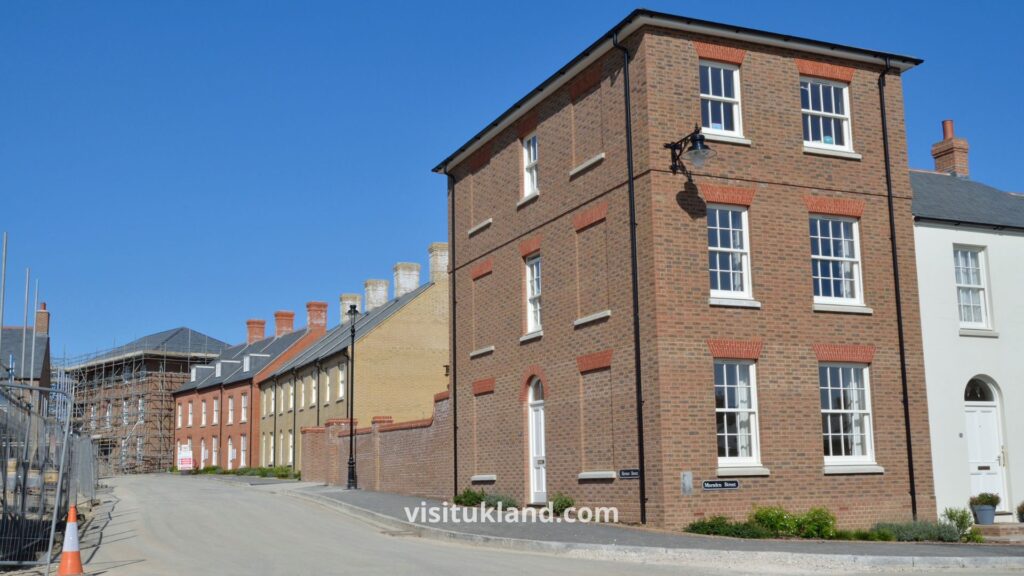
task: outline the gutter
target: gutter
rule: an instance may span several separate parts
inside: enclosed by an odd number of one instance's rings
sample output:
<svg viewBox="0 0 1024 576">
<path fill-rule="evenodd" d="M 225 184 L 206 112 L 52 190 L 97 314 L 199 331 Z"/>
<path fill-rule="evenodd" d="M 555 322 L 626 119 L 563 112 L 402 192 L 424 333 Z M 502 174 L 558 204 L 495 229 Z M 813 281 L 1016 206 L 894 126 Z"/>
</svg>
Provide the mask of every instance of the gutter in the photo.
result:
<svg viewBox="0 0 1024 576">
<path fill-rule="evenodd" d="M 520 117 L 614 47 L 616 39 L 624 39 L 645 25 L 652 25 L 661 28 L 748 42 L 863 63 L 891 67 L 903 72 L 924 62 L 915 57 L 862 49 L 854 47 L 703 20 L 690 18 L 638 8 L 546 80 L 507 110 L 434 168 L 435 173 L 447 174 L 449 169 L 458 165 L 498 133 L 515 123 Z"/>
<path fill-rule="evenodd" d="M 918 518 L 918 509 L 911 423 L 910 418 L 909 396 L 904 326 L 896 233 L 889 139 L 888 135 L 885 91 L 886 75 L 894 69 L 886 57 L 885 67 L 878 76 L 878 84 L 880 103 L 880 114 L 882 133 L 889 222 L 895 300 L 903 410 L 909 486 L 909 492 L 911 503 L 912 518 L 916 522 Z"/>
</svg>

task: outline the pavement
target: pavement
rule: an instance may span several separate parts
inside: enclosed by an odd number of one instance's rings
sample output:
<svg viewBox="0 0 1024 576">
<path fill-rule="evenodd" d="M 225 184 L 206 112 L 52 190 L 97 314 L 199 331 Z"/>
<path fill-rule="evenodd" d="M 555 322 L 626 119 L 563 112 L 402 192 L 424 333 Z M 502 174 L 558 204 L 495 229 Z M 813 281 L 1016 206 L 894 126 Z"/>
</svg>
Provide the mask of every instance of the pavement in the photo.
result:
<svg viewBox="0 0 1024 576">
<path fill-rule="evenodd" d="M 522 550 L 563 554 L 584 558 L 715 565 L 727 551 L 732 559 L 741 557 L 752 565 L 767 563 L 771 565 L 834 570 L 941 568 L 968 568 L 982 570 L 1007 569 L 1024 571 L 1024 546 L 945 543 L 903 543 L 788 540 L 753 540 L 713 537 L 606 524 L 520 522 L 516 523 L 410 522 L 406 510 L 424 506 L 440 506 L 441 502 L 422 498 L 320 485 L 303 485 L 287 491 L 290 495 L 324 503 L 369 520 L 412 531 L 419 536 Z"/>
</svg>

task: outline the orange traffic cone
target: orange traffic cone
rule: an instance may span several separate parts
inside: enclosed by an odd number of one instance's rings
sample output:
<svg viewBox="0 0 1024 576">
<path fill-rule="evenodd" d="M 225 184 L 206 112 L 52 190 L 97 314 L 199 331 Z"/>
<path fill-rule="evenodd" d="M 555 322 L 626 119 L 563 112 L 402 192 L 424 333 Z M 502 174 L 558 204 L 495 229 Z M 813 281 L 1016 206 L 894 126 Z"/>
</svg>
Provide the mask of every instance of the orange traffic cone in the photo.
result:
<svg viewBox="0 0 1024 576">
<path fill-rule="evenodd" d="M 76 507 L 73 503 L 70 508 L 66 525 L 60 564 L 57 574 L 60 576 L 75 576 L 84 574 L 79 547 L 77 519 L 77 512 Z"/>
</svg>

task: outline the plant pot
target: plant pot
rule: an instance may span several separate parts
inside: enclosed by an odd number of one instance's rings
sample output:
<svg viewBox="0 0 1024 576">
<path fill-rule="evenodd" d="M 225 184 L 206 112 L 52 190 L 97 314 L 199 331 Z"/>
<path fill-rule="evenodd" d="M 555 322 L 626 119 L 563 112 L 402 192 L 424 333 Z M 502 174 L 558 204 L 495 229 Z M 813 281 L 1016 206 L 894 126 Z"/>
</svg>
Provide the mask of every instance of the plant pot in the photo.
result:
<svg viewBox="0 0 1024 576">
<path fill-rule="evenodd" d="M 994 524 L 995 518 L 995 507 L 988 505 L 976 505 L 971 507 L 978 525 L 990 525 Z"/>
<path fill-rule="evenodd" d="M 1022 512 L 1018 511 L 1017 516 L 1018 522 L 1023 523 L 1024 523 L 1024 512 Z"/>
</svg>

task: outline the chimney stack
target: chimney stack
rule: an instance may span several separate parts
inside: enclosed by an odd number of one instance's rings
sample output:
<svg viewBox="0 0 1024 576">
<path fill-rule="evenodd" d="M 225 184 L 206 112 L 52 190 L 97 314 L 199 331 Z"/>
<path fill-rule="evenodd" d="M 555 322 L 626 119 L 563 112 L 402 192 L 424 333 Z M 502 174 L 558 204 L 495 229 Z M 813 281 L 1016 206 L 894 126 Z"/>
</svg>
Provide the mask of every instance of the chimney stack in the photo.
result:
<svg viewBox="0 0 1024 576">
<path fill-rule="evenodd" d="M 250 319 L 246 321 L 247 329 L 247 344 L 252 344 L 265 338 L 265 327 L 266 323 L 265 320 L 259 319 Z"/>
<path fill-rule="evenodd" d="M 935 170 L 964 178 L 969 177 L 968 154 L 968 142 L 964 139 L 956 138 L 954 134 L 954 125 L 953 120 L 943 120 L 942 124 L 943 132 L 943 140 L 933 145 L 931 151 L 935 164 Z"/>
<path fill-rule="evenodd" d="M 376 308 L 385 304 L 388 300 L 388 286 L 389 282 L 386 280 L 367 280 L 364 285 L 366 294 L 366 307 L 365 311 L 369 312 Z"/>
<path fill-rule="evenodd" d="M 291 311 L 277 311 L 274 313 L 275 325 L 275 336 L 278 337 L 292 333 L 294 328 L 294 320 L 295 314 Z"/>
<path fill-rule="evenodd" d="M 445 242 L 436 242 L 431 244 L 428 248 L 430 271 L 430 282 L 436 282 L 443 280 L 447 277 L 449 258 L 448 244 Z"/>
<path fill-rule="evenodd" d="M 34 327 L 37 335 L 49 335 L 50 314 L 46 307 L 46 303 L 44 302 L 40 304 L 40 308 L 35 312 L 35 322 Z"/>
<path fill-rule="evenodd" d="M 420 272 L 420 267 L 419 263 L 400 262 L 395 265 L 393 270 L 394 276 L 394 292 L 395 299 L 413 291 L 419 286 Z"/>
<path fill-rule="evenodd" d="M 362 308 L 361 303 L 361 294 L 345 293 L 340 295 L 340 300 L 341 314 L 340 312 L 341 323 L 345 323 L 348 319 L 348 312 L 350 305 L 355 305 L 357 311 L 361 311 Z"/>
<path fill-rule="evenodd" d="M 326 332 L 328 302 L 315 301 L 307 303 L 307 328 L 310 333 L 318 334 L 322 334 Z"/>
</svg>

